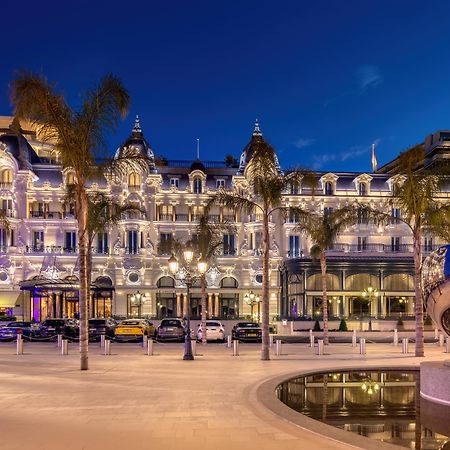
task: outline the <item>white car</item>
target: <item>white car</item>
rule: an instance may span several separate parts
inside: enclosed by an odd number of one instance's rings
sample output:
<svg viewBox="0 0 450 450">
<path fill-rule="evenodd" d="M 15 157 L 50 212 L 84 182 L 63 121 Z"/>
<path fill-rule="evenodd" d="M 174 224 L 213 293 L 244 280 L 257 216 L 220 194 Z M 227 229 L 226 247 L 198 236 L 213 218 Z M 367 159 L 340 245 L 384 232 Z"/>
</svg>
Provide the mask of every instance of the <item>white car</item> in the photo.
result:
<svg viewBox="0 0 450 450">
<path fill-rule="evenodd" d="M 215 321 L 208 320 L 206 323 L 206 333 L 207 341 L 225 341 L 225 331 L 224 327 L 220 321 Z M 201 322 L 198 326 L 197 335 L 197 340 L 202 340 L 202 333 Z"/>
</svg>

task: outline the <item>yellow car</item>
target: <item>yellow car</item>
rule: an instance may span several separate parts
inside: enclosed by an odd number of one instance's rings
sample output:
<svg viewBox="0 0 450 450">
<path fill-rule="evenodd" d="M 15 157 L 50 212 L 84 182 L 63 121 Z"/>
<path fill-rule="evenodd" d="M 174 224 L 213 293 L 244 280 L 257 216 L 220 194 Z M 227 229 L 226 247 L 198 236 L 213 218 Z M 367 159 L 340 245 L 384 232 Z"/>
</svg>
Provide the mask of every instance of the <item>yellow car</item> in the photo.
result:
<svg viewBox="0 0 450 450">
<path fill-rule="evenodd" d="M 128 319 L 121 322 L 115 329 L 115 338 L 118 340 L 130 340 L 139 339 L 145 335 L 149 337 L 154 337 L 156 329 L 152 323 L 145 319 Z"/>
</svg>

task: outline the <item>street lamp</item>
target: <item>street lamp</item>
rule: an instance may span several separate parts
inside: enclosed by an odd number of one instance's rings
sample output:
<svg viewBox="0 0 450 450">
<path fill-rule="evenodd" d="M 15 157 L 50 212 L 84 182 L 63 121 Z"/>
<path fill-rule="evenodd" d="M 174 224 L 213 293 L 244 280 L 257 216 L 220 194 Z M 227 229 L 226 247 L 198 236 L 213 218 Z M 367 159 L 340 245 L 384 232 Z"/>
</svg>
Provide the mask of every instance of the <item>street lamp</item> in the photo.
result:
<svg viewBox="0 0 450 450">
<path fill-rule="evenodd" d="M 370 312 L 371 304 L 374 298 L 376 298 L 379 294 L 379 292 L 374 287 L 370 286 L 369 285 L 362 293 L 363 297 L 368 299 L 369 309 L 369 326 L 368 331 L 372 331 L 372 325 Z M 362 321 L 363 323 L 362 314 L 362 304 L 360 304 L 360 327 L 362 332 Z"/>
<path fill-rule="evenodd" d="M 244 296 L 244 300 L 251 308 L 251 316 L 253 321 L 254 319 L 254 307 L 256 304 L 258 308 L 257 311 L 257 320 L 259 323 L 260 319 L 260 308 L 261 300 L 260 296 L 251 291 L 250 293 L 246 293 Z"/>
<path fill-rule="evenodd" d="M 148 293 L 143 294 L 138 291 L 130 296 L 130 300 L 132 304 L 136 304 L 138 308 L 138 317 L 142 316 L 141 315 L 141 311 L 142 305 L 146 302 L 149 297 Z"/>
<path fill-rule="evenodd" d="M 194 282 L 207 272 L 207 261 L 201 256 L 197 261 L 197 266 L 193 265 L 194 257 L 194 252 L 191 247 L 187 247 L 183 252 L 183 258 L 186 265 L 181 268 L 178 260 L 174 254 L 168 260 L 170 270 L 174 277 L 186 285 L 187 291 L 187 303 L 188 307 L 186 312 L 187 330 L 185 337 L 185 344 L 183 360 L 193 360 L 194 358 L 192 351 L 191 339 L 190 320 L 190 290 Z"/>
</svg>

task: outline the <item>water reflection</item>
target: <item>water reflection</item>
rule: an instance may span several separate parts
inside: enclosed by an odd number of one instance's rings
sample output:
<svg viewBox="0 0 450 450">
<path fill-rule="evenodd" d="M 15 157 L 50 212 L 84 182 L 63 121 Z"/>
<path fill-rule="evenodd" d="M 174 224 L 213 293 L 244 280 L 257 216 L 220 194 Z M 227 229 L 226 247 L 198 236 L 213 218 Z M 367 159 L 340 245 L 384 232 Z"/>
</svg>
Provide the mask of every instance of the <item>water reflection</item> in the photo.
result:
<svg viewBox="0 0 450 450">
<path fill-rule="evenodd" d="M 277 395 L 281 401 L 298 412 L 336 427 L 374 439 L 418 450 L 450 449 L 450 408 L 430 403 L 420 398 L 419 371 L 356 371 L 354 372 L 337 372 L 294 378 L 280 385 L 277 389 Z"/>
</svg>

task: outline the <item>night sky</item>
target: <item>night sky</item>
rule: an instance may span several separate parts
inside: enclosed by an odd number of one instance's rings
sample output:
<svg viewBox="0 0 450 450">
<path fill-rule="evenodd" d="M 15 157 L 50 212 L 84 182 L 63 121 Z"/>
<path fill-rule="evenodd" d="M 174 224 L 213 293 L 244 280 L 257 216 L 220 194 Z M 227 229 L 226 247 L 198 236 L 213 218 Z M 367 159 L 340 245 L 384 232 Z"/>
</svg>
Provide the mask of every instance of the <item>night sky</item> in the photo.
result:
<svg viewBox="0 0 450 450">
<path fill-rule="evenodd" d="M 3 2 L 1 10 L 2 60 L 0 74 L 0 115 L 12 114 L 7 88 L 17 69 L 29 69 L 43 73 L 66 93 L 74 106 L 79 102 L 79 92 L 93 85 L 104 73 L 111 72 L 120 77 L 132 95 L 131 112 L 111 140 L 111 153 L 129 135 L 136 113 L 140 116 L 143 130 L 155 153 L 171 159 L 195 159 L 196 139 L 200 139 L 202 160 L 222 160 L 228 152 L 238 157 L 251 135 L 255 118 L 259 119 L 264 136 L 277 149 L 282 166 L 300 166 L 323 170 L 371 170 L 370 146 L 375 141 L 379 166 L 409 146 L 422 141 L 427 134 L 450 126 L 450 1 L 383 0 L 307 1 L 190 1 L 71 2 L 42 0 L 38 2 Z"/>
</svg>

